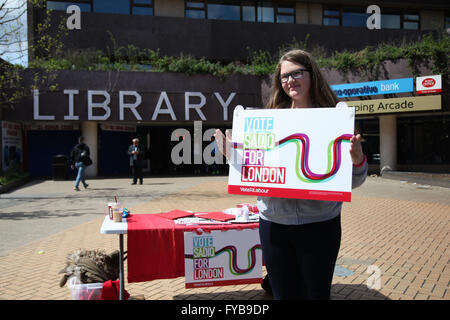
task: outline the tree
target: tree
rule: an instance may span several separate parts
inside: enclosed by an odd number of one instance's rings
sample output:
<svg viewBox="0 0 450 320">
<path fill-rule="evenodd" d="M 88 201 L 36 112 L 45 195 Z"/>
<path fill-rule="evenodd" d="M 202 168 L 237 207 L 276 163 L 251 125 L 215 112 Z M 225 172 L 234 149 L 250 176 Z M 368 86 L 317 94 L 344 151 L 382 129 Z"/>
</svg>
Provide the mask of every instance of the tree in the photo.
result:
<svg viewBox="0 0 450 320">
<path fill-rule="evenodd" d="M 62 20 L 55 36 L 50 32 L 51 26 L 51 10 L 46 10 L 45 18 L 36 27 L 33 31 L 36 37 L 32 44 L 27 42 L 27 8 L 35 8 L 46 9 L 46 0 L 0 0 L 0 55 L 4 60 L 0 59 L 0 111 L 5 108 L 13 108 L 21 99 L 32 96 L 32 89 L 43 88 L 51 90 L 56 90 L 57 86 L 56 81 L 57 72 L 50 67 L 38 69 L 25 69 L 23 65 L 26 60 L 29 52 L 34 56 L 44 53 L 48 59 L 54 57 L 61 53 L 63 45 L 61 39 L 67 34 L 62 25 Z M 23 81 L 26 73 L 28 81 Z M 0 120 L 2 116 L 0 112 Z"/>
<path fill-rule="evenodd" d="M 0 0 L 0 57 L 15 64 L 16 63 L 23 64 L 26 59 L 27 44 L 26 25 L 27 0 Z"/>
</svg>

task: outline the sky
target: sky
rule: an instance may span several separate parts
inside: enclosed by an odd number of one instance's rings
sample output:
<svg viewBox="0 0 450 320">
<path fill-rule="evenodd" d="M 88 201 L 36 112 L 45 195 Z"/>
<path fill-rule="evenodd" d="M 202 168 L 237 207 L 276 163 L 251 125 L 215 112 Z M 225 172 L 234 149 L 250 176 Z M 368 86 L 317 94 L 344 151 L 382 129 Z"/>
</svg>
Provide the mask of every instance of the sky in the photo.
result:
<svg viewBox="0 0 450 320">
<path fill-rule="evenodd" d="M 29 66 L 28 65 L 27 40 L 27 17 L 26 12 L 18 19 L 14 19 L 8 23 L 5 24 L 1 23 L 2 21 L 6 21 L 13 17 L 17 16 L 22 10 L 26 10 L 26 0 L 0 0 L 0 4 L 6 3 L 6 4 L 0 13 L 1 18 L 8 8 L 17 8 L 24 4 L 21 9 L 10 10 L 10 12 L 4 17 L 0 21 L 0 57 L 9 62 L 15 64 L 19 64 L 25 67 Z M 10 31 L 15 30 L 14 33 Z"/>
</svg>

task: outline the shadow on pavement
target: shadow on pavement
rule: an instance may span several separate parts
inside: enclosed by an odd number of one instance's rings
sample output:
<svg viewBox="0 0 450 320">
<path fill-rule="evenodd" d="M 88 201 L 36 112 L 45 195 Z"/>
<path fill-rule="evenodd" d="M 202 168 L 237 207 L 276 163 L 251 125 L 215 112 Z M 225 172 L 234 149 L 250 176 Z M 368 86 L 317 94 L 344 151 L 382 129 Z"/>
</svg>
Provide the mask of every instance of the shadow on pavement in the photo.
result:
<svg viewBox="0 0 450 320">
<path fill-rule="evenodd" d="M 262 289 L 258 290 L 246 290 L 228 291 L 208 293 L 195 293 L 189 294 L 189 293 L 172 296 L 174 300 L 272 300 L 272 296 L 268 294 Z"/>
<path fill-rule="evenodd" d="M 81 212 L 76 212 L 68 210 L 53 211 L 41 210 L 42 211 L 24 212 L 14 212 L 4 213 L 0 214 L 0 221 L 5 220 L 26 220 L 45 219 L 55 218 L 78 217 L 87 214 L 85 211 Z M 99 216 L 103 216 L 105 213 L 98 213 Z M 90 212 L 93 210 L 89 210 L 89 214 L 97 214 Z"/>
<path fill-rule="evenodd" d="M 221 292 L 184 294 L 176 295 L 172 298 L 175 300 L 271 300 L 273 299 L 272 295 L 268 294 L 265 290 L 261 289 L 262 290 L 248 290 L 226 291 Z M 376 290 L 369 289 L 366 285 L 358 284 L 333 284 L 331 290 L 331 300 L 392 300 Z"/>
<path fill-rule="evenodd" d="M 331 300 L 392 300 L 376 290 L 370 289 L 365 285 L 361 284 L 333 284 L 331 290 Z"/>
</svg>

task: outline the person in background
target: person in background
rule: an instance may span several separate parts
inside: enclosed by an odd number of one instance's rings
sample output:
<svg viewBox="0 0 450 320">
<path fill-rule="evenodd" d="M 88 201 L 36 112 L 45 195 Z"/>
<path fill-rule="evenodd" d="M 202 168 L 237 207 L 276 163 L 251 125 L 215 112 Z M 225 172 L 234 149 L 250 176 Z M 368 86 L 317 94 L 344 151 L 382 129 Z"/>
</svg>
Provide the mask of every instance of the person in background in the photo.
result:
<svg viewBox="0 0 450 320">
<path fill-rule="evenodd" d="M 340 218 L 342 202 L 317 200 L 281 198 L 259 196 L 257 202 L 260 215 L 259 230 L 263 255 L 274 299 L 329 300 L 333 274 L 341 242 L 341 222 Z M 272 93 L 266 108 L 273 109 L 306 108 L 334 107 L 338 101 L 310 54 L 302 50 L 291 50 L 281 57 L 276 68 L 272 88 Z M 360 134 L 354 134 L 350 141 L 350 155 L 353 163 L 352 188 L 360 186 L 366 179 L 368 167 L 365 155 L 362 150 Z M 229 131 L 225 132 L 226 136 L 218 129 L 215 135 L 220 151 L 228 158 L 227 150 L 231 150 L 231 135 Z"/>
<path fill-rule="evenodd" d="M 77 176 L 75 182 L 74 191 L 80 191 L 79 187 L 80 181 L 85 188 L 89 187 L 85 180 L 85 168 L 88 166 L 84 162 L 84 160 L 90 157 L 90 151 L 88 146 L 84 142 L 84 137 L 80 136 L 78 139 L 78 144 L 73 148 L 70 156 L 70 160 L 71 168 L 74 169 L 76 168 L 78 171 Z"/>
<path fill-rule="evenodd" d="M 214 157 L 215 159 L 216 154 L 218 151 L 217 143 L 214 137 L 215 136 L 211 137 L 211 143 L 213 146 L 213 148 L 211 150 L 211 158 L 213 158 L 214 160 L 215 161 L 211 164 L 206 164 L 206 168 L 205 169 L 206 173 L 208 173 L 212 175 L 218 175 L 220 174 L 219 167 L 215 160 Z"/>
<path fill-rule="evenodd" d="M 129 163 L 132 169 L 133 176 L 133 180 L 132 185 L 136 185 L 138 178 L 140 184 L 143 184 L 143 161 L 145 153 L 144 147 L 143 145 L 139 143 L 139 139 L 135 138 L 132 141 L 132 145 L 129 146 L 128 151 L 128 155 L 130 156 L 129 161 Z"/>
</svg>

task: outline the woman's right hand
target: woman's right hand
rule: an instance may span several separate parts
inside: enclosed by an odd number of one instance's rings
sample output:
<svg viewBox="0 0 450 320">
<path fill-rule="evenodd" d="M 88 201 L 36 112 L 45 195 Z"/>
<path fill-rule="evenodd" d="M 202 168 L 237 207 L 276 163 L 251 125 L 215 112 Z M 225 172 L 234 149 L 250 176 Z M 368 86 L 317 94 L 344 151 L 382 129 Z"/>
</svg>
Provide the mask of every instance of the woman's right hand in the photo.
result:
<svg viewBox="0 0 450 320">
<path fill-rule="evenodd" d="M 214 135 L 215 140 L 216 140 L 219 151 L 228 159 L 231 157 L 227 151 L 231 150 L 232 144 L 231 138 L 231 134 L 229 130 L 225 130 L 225 136 L 220 129 L 217 129 Z"/>
</svg>

